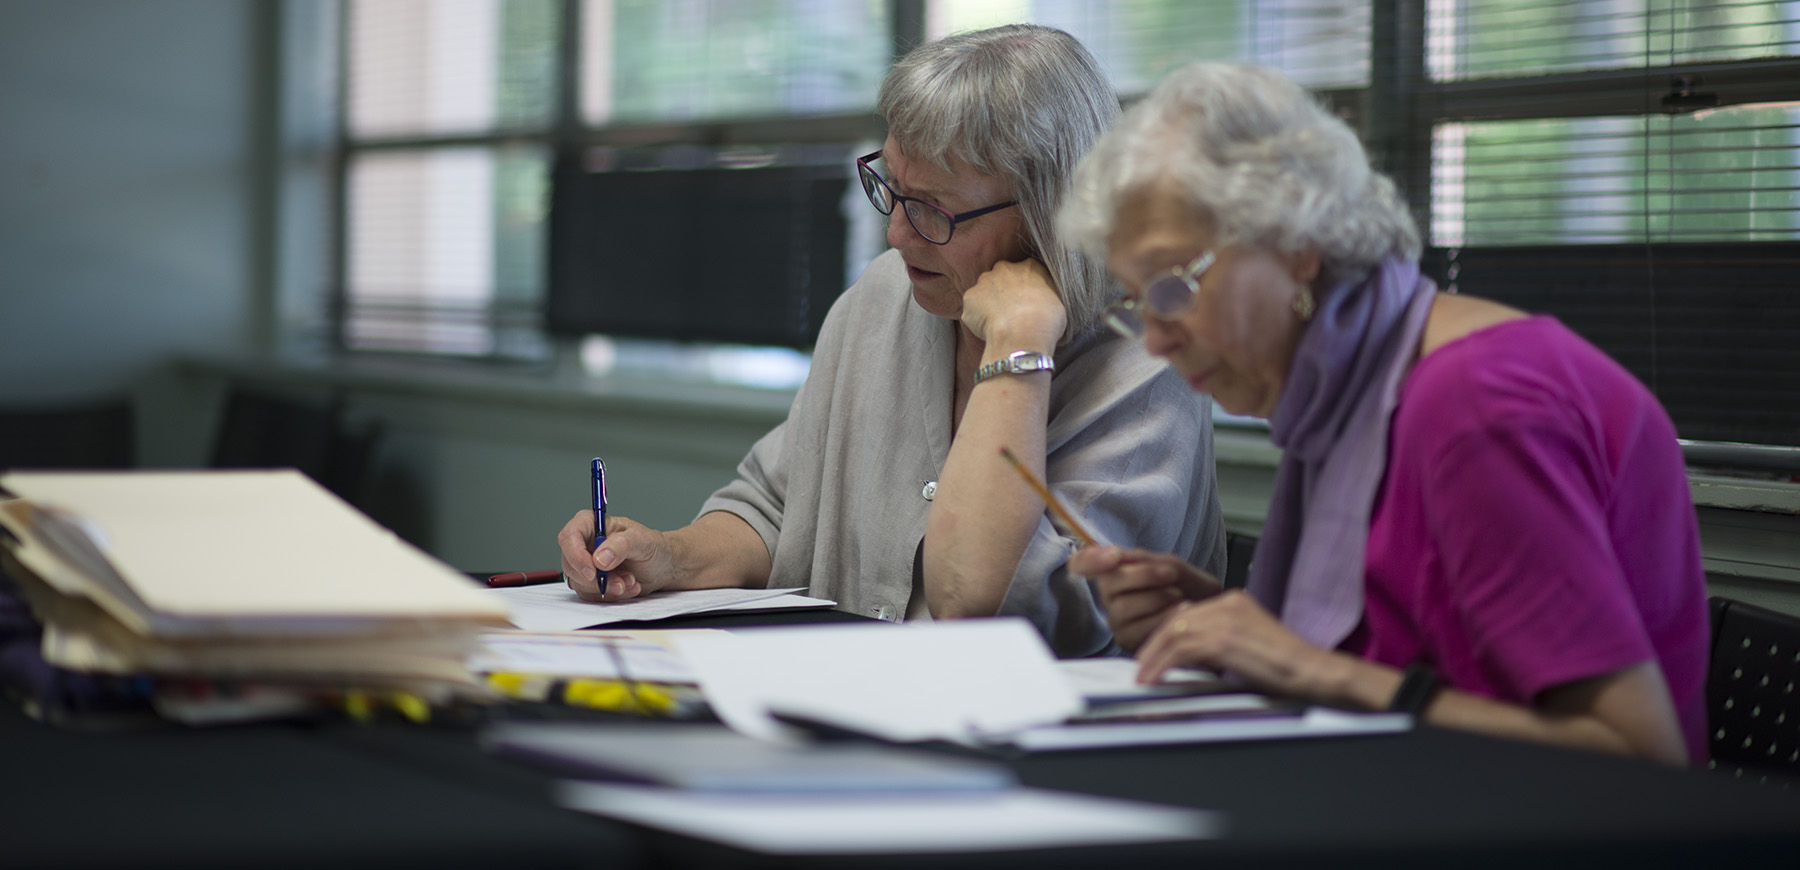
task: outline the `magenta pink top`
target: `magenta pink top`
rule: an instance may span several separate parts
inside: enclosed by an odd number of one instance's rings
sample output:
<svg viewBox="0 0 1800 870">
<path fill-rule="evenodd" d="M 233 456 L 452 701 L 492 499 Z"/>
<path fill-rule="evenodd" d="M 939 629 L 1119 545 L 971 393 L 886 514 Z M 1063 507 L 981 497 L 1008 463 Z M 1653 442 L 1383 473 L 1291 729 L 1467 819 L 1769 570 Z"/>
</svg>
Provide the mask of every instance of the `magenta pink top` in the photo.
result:
<svg viewBox="0 0 1800 870">
<path fill-rule="evenodd" d="M 1553 319 L 1537 317 L 1500 324 L 1447 344 L 1419 362 L 1404 383 L 1392 426 L 1388 467 L 1375 505 L 1368 542 L 1365 619 L 1343 648 L 1399 668 L 1419 659 L 1433 664 L 1447 684 L 1468 692 L 1524 705 L 1548 688 L 1652 660 L 1659 662 L 1684 730 L 1691 764 L 1707 759 L 1703 687 L 1710 635 L 1698 529 L 1674 427 L 1656 399 L 1631 374 Z"/>
</svg>

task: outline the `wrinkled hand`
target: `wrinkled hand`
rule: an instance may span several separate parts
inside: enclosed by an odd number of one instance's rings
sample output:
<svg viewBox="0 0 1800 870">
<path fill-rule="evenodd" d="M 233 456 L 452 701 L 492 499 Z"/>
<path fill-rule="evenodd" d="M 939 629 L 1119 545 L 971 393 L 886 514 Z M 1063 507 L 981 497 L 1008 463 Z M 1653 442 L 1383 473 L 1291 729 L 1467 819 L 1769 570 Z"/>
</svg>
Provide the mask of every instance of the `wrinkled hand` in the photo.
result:
<svg viewBox="0 0 1800 870">
<path fill-rule="evenodd" d="M 593 531 L 592 511 L 580 511 L 568 522 L 558 535 L 562 571 L 567 583 L 582 600 L 611 602 L 626 600 L 659 590 L 668 584 L 673 575 L 673 557 L 665 535 L 622 516 L 608 516 L 607 537 L 598 550 L 589 553 Z M 610 571 L 604 589 L 597 581 L 597 571 Z"/>
<path fill-rule="evenodd" d="M 1127 651 L 1136 651 L 1171 611 L 1186 602 L 1209 598 L 1218 594 L 1222 587 L 1216 578 L 1172 555 L 1147 551 L 1106 546 L 1082 548 L 1073 554 L 1069 563 L 1069 572 L 1096 580 L 1116 640 Z"/>
<path fill-rule="evenodd" d="M 1300 638 L 1242 590 L 1231 590 L 1204 602 L 1185 603 L 1171 611 L 1137 653 L 1140 683 L 1153 684 L 1171 667 L 1183 666 L 1228 671 L 1259 690 L 1295 697 L 1316 698 L 1325 695 L 1326 675 L 1335 655 Z"/>
<path fill-rule="evenodd" d="M 1018 262 L 999 262 L 982 275 L 963 295 L 961 323 L 977 338 L 985 342 L 1001 340 L 1050 349 L 1059 341 L 1067 323 L 1067 314 L 1046 267 L 1035 258 Z"/>
</svg>

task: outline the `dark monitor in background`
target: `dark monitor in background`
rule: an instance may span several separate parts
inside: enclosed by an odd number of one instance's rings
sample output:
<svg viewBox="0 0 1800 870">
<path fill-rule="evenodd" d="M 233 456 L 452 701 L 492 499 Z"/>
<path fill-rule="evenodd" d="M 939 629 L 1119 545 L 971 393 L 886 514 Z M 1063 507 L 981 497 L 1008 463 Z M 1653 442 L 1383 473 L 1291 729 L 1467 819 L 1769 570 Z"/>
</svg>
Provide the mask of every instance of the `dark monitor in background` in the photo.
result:
<svg viewBox="0 0 1800 870">
<path fill-rule="evenodd" d="M 846 222 L 842 206 L 850 175 L 844 165 L 806 165 L 723 168 L 592 171 L 564 166 L 557 170 L 552 199 L 551 268 L 547 329 L 562 336 L 595 333 L 673 340 L 811 347 L 832 301 L 845 289 Z"/>
</svg>

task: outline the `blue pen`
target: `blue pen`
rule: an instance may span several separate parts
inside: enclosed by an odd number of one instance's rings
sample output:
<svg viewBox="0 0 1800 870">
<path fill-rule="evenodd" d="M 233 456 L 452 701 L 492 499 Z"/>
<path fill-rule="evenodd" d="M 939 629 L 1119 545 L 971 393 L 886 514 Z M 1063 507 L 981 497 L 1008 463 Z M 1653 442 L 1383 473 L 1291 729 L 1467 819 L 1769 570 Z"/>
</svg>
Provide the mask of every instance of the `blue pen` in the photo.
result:
<svg viewBox="0 0 1800 870">
<path fill-rule="evenodd" d="M 597 457 L 591 460 L 591 496 L 595 531 L 590 552 L 597 551 L 606 539 L 606 518 L 607 496 L 604 461 Z M 596 577 L 603 591 L 608 572 L 596 570 Z"/>
</svg>

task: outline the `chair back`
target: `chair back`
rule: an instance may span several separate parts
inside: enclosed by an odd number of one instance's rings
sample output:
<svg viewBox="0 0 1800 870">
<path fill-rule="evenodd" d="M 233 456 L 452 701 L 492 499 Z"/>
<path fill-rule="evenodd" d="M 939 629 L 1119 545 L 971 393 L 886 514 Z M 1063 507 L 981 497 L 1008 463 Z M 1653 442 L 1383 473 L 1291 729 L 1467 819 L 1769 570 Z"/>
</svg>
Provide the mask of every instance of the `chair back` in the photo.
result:
<svg viewBox="0 0 1800 870">
<path fill-rule="evenodd" d="M 381 429 L 371 423 L 353 427 L 346 418 L 342 397 L 333 396 L 317 404 L 291 397 L 240 390 L 229 393 L 210 462 L 214 468 L 251 468 L 292 467 L 298 469 L 354 505 L 361 506 Z"/>
<path fill-rule="evenodd" d="M 1710 600 L 1713 629 L 1711 660 L 1706 689 L 1713 768 L 1791 789 L 1800 788 L 1800 618 L 1732 599 L 1713 596 Z"/>
</svg>

